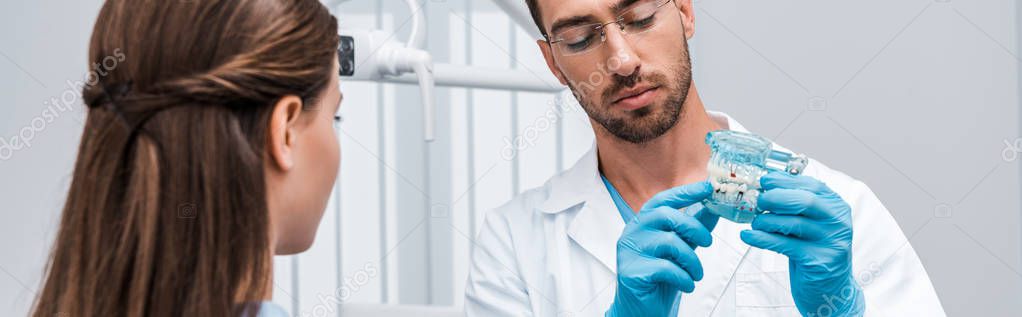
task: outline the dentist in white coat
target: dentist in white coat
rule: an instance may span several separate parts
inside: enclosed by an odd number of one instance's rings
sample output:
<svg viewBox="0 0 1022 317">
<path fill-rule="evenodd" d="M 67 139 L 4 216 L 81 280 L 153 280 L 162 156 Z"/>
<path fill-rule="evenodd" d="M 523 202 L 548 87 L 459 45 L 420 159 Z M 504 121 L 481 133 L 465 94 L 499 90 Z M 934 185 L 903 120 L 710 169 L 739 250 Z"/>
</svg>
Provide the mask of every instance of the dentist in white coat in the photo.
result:
<svg viewBox="0 0 1022 317">
<path fill-rule="evenodd" d="M 596 139 L 593 149 L 566 171 L 487 214 L 475 244 L 464 305 L 469 316 L 942 316 L 946 315 L 918 256 L 886 208 L 865 184 L 812 159 L 801 177 L 770 175 L 763 178 L 759 205 L 772 213 L 760 216 L 750 225 L 721 220 L 701 209 L 699 202 L 711 193 L 706 167 L 711 152 L 703 140 L 707 132 L 724 129 L 746 132 L 744 127 L 725 114 L 706 111 L 692 80 L 687 40 L 693 36 L 695 26 L 691 0 L 526 0 L 544 39 L 537 42 L 551 71 L 573 92 L 591 120 Z"/>
</svg>

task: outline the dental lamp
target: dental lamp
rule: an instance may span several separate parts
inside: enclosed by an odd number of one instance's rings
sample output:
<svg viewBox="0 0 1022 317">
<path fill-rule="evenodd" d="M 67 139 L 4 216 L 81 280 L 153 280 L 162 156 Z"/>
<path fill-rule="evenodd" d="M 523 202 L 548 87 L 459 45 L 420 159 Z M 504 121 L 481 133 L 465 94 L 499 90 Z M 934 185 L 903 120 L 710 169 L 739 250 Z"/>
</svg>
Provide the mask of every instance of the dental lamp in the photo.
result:
<svg viewBox="0 0 1022 317">
<path fill-rule="evenodd" d="M 565 89 L 550 73 L 516 70 L 490 69 L 474 66 L 443 64 L 434 65 L 431 54 L 423 49 L 426 35 L 422 26 L 425 20 L 424 12 L 415 0 L 405 0 L 412 17 L 411 29 L 407 42 L 403 43 L 393 39 L 395 35 L 379 30 L 341 30 L 338 51 L 340 66 L 340 76 L 349 80 L 385 83 L 419 84 L 422 101 L 424 137 L 427 142 L 433 141 L 435 136 L 435 111 L 434 88 L 438 86 L 558 93 Z M 527 11 L 522 3 L 512 6 L 509 1 L 497 2 L 509 10 L 514 9 L 516 18 L 519 23 L 524 23 Z"/>
<path fill-rule="evenodd" d="M 377 30 L 341 30 L 338 52 L 340 65 L 339 76 L 355 80 L 372 81 L 381 81 L 389 77 L 398 77 L 405 74 L 413 73 L 417 76 L 422 100 L 424 127 L 424 137 L 427 142 L 434 141 L 435 107 L 433 93 L 435 86 L 432 57 L 427 51 L 404 45 L 389 39 L 391 37 L 385 32 Z"/>
</svg>

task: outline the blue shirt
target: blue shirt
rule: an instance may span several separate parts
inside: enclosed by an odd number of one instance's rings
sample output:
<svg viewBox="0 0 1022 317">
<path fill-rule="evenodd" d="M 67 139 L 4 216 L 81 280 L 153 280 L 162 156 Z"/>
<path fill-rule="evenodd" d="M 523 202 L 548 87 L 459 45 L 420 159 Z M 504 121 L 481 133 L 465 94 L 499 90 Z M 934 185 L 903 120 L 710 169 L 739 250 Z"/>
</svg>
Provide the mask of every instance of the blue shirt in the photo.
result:
<svg viewBox="0 0 1022 317">
<path fill-rule="evenodd" d="M 615 204 L 621 216 L 625 223 L 629 222 L 635 217 L 635 213 L 612 184 L 609 181 L 602 173 L 600 175 L 602 180 Z"/>
<path fill-rule="evenodd" d="M 291 317 L 285 309 L 274 303 L 269 301 L 266 301 L 261 303 L 259 312 L 257 317 Z"/>
</svg>

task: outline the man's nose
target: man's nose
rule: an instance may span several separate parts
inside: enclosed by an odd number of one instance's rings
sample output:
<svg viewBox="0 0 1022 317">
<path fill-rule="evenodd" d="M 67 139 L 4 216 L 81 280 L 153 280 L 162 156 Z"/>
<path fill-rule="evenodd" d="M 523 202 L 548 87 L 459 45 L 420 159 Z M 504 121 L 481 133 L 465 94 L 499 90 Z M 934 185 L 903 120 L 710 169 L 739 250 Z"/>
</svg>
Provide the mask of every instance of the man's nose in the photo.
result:
<svg viewBox="0 0 1022 317">
<path fill-rule="evenodd" d="M 630 76 L 638 70 L 641 61 L 634 49 L 633 43 L 626 38 L 619 25 L 617 23 L 608 25 L 604 30 L 605 42 L 606 49 L 610 52 L 605 64 L 609 72 L 624 77 Z"/>
</svg>

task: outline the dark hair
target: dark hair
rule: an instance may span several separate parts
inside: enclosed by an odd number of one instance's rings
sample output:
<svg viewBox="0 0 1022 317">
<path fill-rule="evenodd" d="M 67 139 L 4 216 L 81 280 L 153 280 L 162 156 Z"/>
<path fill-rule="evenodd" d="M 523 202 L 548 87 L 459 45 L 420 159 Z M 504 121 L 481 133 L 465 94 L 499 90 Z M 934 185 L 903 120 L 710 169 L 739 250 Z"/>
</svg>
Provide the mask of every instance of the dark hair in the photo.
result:
<svg viewBox="0 0 1022 317">
<path fill-rule="evenodd" d="M 90 65 L 104 65 L 81 90 L 89 109 L 59 230 L 51 252 L 44 283 L 33 310 L 33 316 L 235 316 L 256 311 L 244 303 L 258 303 L 269 291 L 272 268 L 264 170 L 266 131 L 274 103 L 284 96 L 296 95 L 310 102 L 324 92 L 331 78 L 337 43 L 337 21 L 317 0 L 217 0 L 187 1 L 109 0 L 103 5 L 92 33 L 89 54 Z"/>
<path fill-rule="evenodd" d="M 525 0 L 526 3 L 534 22 L 536 25 L 539 31 L 544 37 L 548 36 L 543 26 L 542 17 L 539 9 L 538 0 Z"/>
</svg>

